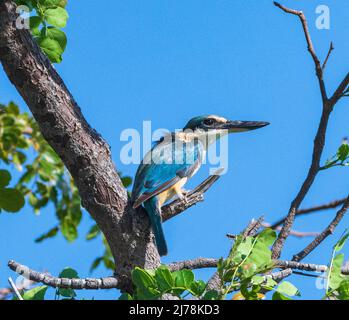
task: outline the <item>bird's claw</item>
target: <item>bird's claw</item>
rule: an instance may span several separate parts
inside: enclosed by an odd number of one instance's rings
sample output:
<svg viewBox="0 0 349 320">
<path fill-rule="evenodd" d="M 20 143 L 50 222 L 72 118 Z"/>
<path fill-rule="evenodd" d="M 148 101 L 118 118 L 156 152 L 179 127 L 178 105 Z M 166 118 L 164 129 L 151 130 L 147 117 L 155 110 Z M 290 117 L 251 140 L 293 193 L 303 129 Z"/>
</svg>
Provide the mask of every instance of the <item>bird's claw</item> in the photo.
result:
<svg viewBox="0 0 349 320">
<path fill-rule="evenodd" d="M 188 204 L 189 202 L 188 196 L 190 191 L 186 190 L 181 190 L 181 193 L 179 197 L 184 204 Z"/>
</svg>

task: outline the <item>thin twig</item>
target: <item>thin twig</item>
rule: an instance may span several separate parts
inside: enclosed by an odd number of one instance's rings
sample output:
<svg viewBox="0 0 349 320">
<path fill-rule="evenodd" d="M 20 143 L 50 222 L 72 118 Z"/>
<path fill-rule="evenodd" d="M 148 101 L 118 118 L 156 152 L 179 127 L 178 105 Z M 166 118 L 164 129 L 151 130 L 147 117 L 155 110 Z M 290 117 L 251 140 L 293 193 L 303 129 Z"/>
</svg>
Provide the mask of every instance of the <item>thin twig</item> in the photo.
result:
<svg viewBox="0 0 349 320">
<path fill-rule="evenodd" d="M 294 236 L 299 238 L 310 237 L 314 237 L 320 234 L 318 233 L 320 232 L 303 232 L 294 230 L 290 230 L 290 231 L 289 235 Z M 266 228 L 272 228 L 275 230 L 281 230 L 281 227 L 279 226 L 273 227 L 271 224 L 267 223 L 263 223 L 262 226 Z"/>
<path fill-rule="evenodd" d="M 300 209 L 296 211 L 296 217 L 307 214 L 315 212 L 324 210 L 333 209 L 341 205 L 345 202 L 346 198 L 343 198 L 343 199 L 332 201 L 329 203 L 311 207 L 303 209 Z M 287 217 L 285 217 L 274 223 L 270 226 L 273 229 L 275 229 L 282 224 L 283 224 L 286 218 Z"/>
<path fill-rule="evenodd" d="M 345 90 L 348 88 L 349 84 L 349 73 L 347 73 L 347 74 L 340 84 L 337 89 L 333 95 L 330 99 L 330 102 L 332 106 L 336 104 L 338 101 L 338 100 L 342 98 Z"/>
<path fill-rule="evenodd" d="M 307 21 L 305 16 L 303 12 L 301 11 L 296 10 L 288 8 L 284 6 L 277 2 L 274 2 L 274 5 L 278 7 L 285 12 L 291 14 L 298 16 L 301 22 L 306 40 L 308 46 L 308 50 L 314 62 L 317 76 L 319 81 L 320 89 L 322 97 L 323 103 L 327 103 L 327 95 L 325 85 L 323 79 L 323 73 L 321 64 L 319 59 L 316 54 L 312 41 L 308 27 Z"/>
<path fill-rule="evenodd" d="M 253 219 L 242 233 L 244 238 L 251 236 L 249 237 L 256 235 L 258 231 L 262 225 L 263 224 L 264 216 L 262 216 L 256 220 Z"/>
<path fill-rule="evenodd" d="M 331 41 L 329 50 L 326 57 L 324 62 L 322 66 L 322 69 L 323 73 L 326 67 L 327 63 L 332 51 L 334 50 L 333 43 L 332 41 Z"/>
<path fill-rule="evenodd" d="M 19 300 L 24 300 L 17 288 L 11 277 L 10 278 L 9 276 L 8 281 L 14 293 Z"/>
<path fill-rule="evenodd" d="M 295 261 L 300 261 L 310 253 L 326 239 L 329 235 L 333 233 L 335 229 L 342 219 L 346 213 L 349 208 L 349 196 L 348 196 L 342 207 L 337 213 L 335 217 L 331 222 L 325 229 L 325 230 L 318 235 L 308 246 L 301 251 L 295 255 L 294 255 L 292 260 Z"/>
<path fill-rule="evenodd" d="M 219 179 L 222 172 L 224 168 L 220 168 L 211 175 L 201 183 L 194 189 L 187 194 L 185 201 L 178 199 L 163 207 L 161 211 L 162 211 L 162 221 L 164 222 L 170 219 L 186 210 L 197 203 L 203 201 L 204 197 L 204 193 Z"/>
</svg>

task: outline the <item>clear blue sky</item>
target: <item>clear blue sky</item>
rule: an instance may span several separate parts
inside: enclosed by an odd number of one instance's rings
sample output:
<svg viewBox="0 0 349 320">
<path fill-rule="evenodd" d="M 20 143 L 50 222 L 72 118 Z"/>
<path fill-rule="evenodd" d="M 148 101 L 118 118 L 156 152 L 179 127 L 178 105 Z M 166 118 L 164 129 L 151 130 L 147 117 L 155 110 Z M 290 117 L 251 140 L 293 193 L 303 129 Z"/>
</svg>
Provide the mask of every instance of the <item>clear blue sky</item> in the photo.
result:
<svg viewBox="0 0 349 320">
<path fill-rule="evenodd" d="M 227 254 L 231 243 L 224 234 L 240 232 L 252 218 L 257 218 L 263 214 L 268 222 L 274 222 L 286 213 L 306 174 L 310 163 L 312 142 L 318 124 L 321 108 L 321 101 L 312 61 L 307 51 L 301 26 L 296 17 L 285 15 L 273 6 L 271 0 L 234 0 L 216 1 L 202 0 L 98 1 L 98 8 L 95 1 L 70 1 L 68 7 L 70 18 L 67 29 L 68 45 L 62 64 L 55 66 L 80 105 L 88 121 L 110 143 L 117 168 L 126 174 L 135 175 L 136 165 L 125 166 L 120 163 L 119 152 L 124 143 L 119 138 L 121 130 L 128 128 L 142 129 L 142 120 L 151 120 L 153 128 L 181 128 L 190 117 L 202 114 L 217 114 L 233 119 L 270 121 L 271 126 L 254 132 L 237 134 L 229 138 L 229 171 L 206 195 L 206 200 L 164 225 L 170 253 L 162 262 L 168 262 L 198 257 L 219 257 Z M 54 211 L 44 210 L 38 218 L 27 206 L 19 214 L 0 214 L 0 287 L 7 285 L 7 276 L 16 277 L 5 265 L 11 258 L 39 270 L 47 270 L 55 275 L 66 266 L 76 267 L 81 277 L 86 277 L 92 260 L 104 250 L 100 241 L 86 242 L 83 238 L 92 222 L 87 213 L 79 230 L 81 238 L 73 244 L 67 244 L 61 236 L 38 245 L 32 240 L 55 224 Z M 336 48 L 328 64 L 325 77 L 330 93 L 349 70 L 348 51 L 349 1 L 283 0 L 283 4 L 303 10 L 307 16 L 317 53 L 323 60 L 332 39 Z M 339 168 L 321 172 L 302 206 L 310 206 L 343 197 L 349 192 L 349 169 Z M 348 135 L 349 100 L 343 100 L 337 106 L 332 116 L 323 160 L 334 154 L 343 137 Z M 335 209 L 300 218 L 294 226 L 297 231 L 321 231 L 335 215 Z M 332 246 L 349 223 L 347 216 L 334 235 L 328 238 L 318 250 L 304 261 L 327 264 Z M 26 105 L 0 69 L 1 103 L 13 100 L 25 111 Z M 299 287 L 304 298 L 320 298 L 323 292 L 315 288 L 315 279 L 293 276 L 291 280 Z M 317 30 L 315 26 L 315 7 L 321 4 L 327 4 L 331 11 L 331 30 Z M 287 259 L 306 245 L 311 239 L 300 239 L 289 237 L 282 257 Z M 101 298 L 117 298 L 117 292 L 85 292 L 79 296 Z M 205 166 L 192 181 L 191 187 L 200 182 L 207 174 Z M 214 270 L 197 272 L 198 277 L 206 279 Z M 104 276 L 109 273 L 101 267 L 92 276 Z"/>
</svg>

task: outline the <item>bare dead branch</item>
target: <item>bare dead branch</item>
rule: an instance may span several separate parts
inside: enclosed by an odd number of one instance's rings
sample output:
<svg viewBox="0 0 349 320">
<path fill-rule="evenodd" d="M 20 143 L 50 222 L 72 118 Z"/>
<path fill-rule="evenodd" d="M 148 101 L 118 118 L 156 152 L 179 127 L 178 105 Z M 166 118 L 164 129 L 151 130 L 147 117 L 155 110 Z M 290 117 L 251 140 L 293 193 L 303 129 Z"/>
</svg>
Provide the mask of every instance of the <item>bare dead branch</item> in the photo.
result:
<svg viewBox="0 0 349 320">
<path fill-rule="evenodd" d="M 295 261 L 300 261 L 310 253 L 326 239 L 329 235 L 333 233 L 335 229 L 342 219 L 346 213 L 349 208 L 349 196 L 348 196 L 342 207 L 337 213 L 335 217 L 323 232 L 322 232 L 305 248 L 301 251 L 295 255 L 294 255 L 292 260 Z"/>
<path fill-rule="evenodd" d="M 325 69 L 328 61 L 331 54 L 334 49 L 332 40 L 330 43 L 330 47 L 324 62 L 322 66 L 322 71 L 323 73 Z"/>
<path fill-rule="evenodd" d="M 60 278 L 51 276 L 46 273 L 34 271 L 26 266 L 11 260 L 8 264 L 9 268 L 17 273 L 30 280 L 47 285 L 54 288 L 60 288 L 83 289 L 105 289 L 118 288 L 118 281 L 115 277 L 95 278 L 76 279 Z"/>
<path fill-rule="evenodd" d="M 318 235 L 320 233 L 316 232 L 303 232 L 294 230 L 290 230 L 290 231 L 289 235 L 294 236 L 299 238 L 308 237 L 314 237 Z M 266 228 L 272 228 L 273 226 L 271 224 L 267 223 L 263 223 L 262 226 Z M 279 226 L 277 226 L 272 229 L 279 230 L 281 230 L 281 227 Z"/>
<path fill-rule="evenodd" d="M 264 216 L 262 216 L 256 220 L 253 219 L 245 229 L 243 233 L 243 237 L 253 236 L 257 234 L 258 231 L 262 225 L 264 218 Z"/>
<path fill-rule="evenodd" d="M 324 210 L 333 209 L 341 205 L 345 202 L 346 198 L 342 198 L 344 199 L 335 200 L 328 203 L 303 209 L 301 209 L 297 210 L 296 215 L 296 217 L 307 214 L 315 212 Z M 285 217 L 274 223 L 270 226 L 272 229 L 276 229 L 279 226 L 285 221 L 286 217 Z"/>
<path fill-rule="evenodd" d="M 319 81 L 320 89 L 322 98 L 324 105 L 327 101 L 327 95 L 325 85 L 323 79 L 323 70 L 319 59 L 316 54 L 312 41 L 308 27 L 307 21 L 305 16 L 303 12 L 301 11 L 296 10 L 288 8 L 284 6 L 277 2 L 274 2 L 274 5 L 278 7 L 285 12 L 291 14 L 298 16 L 301 22 L 306 40 L 308 48 L 308 50 L 314 62 L 317 76 Z"/>
<path fill-rule="evenodd" d="M 206 179 L 194 189 L 187 194 L 186 198 L 186 202 L 180 199 L 176 199 L 176 200 L 167 205 L 162 208 L 162 218 L 163 222 L 164 222 L 172 218 L 186 210 L 197 203 L 203 201 L 205 192 L 220 178 L 220 175 L 224 168 L 220 168 Z"/>
<path fill-rule="evenodd" d="M 313 183 L 319 171 L 321 157 L 324 148 L 328 121 L 334 105 L 334 100 L 328 100 L 324 82 L 322 69 L 320 61 L 317 56 L 314 48 L 308 28 L 306 19 L 303 12 L 287 8 L 274 1 L 274 4 L 285 12 L 291 14 L 298 16 L 302 25 L 309 51 L 315 64 L 316 71 L 316 75 L 318 79 L 323 103 L 321 118 L 314 141 L 312 160 L 307 176 L 302 185 L 296 197 L 292 202 L 285 221 L 276 241 L 273 246 L 272 253 L 272 257 L 275 259 L 279 258 L 281 251 L 293 225 L 296 213 L 298 209 Z"/>
</svg>

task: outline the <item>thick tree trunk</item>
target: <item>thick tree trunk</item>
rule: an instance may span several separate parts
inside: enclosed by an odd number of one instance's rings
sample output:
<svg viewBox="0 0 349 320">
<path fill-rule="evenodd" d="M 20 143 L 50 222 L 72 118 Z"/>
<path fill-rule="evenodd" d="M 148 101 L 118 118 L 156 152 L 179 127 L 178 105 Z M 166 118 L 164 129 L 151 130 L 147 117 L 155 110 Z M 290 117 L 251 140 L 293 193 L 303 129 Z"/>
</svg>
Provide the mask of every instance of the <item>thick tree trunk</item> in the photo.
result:
<svg viewBox="0 0 349 320">
<path fill-rule="evenodd" d="M 16 28 L 15 22 L 18 17 L 15 10 L 16 6 L 11 0 L 1 0 L 0 7 L 0 60 L 10 80 L 26 102 L 38 124 L 44 137 L 61 158 L 73 177 L 78 188 L 82 200 L 82 204 L 95 220 L 107 239 L 114 257 L 116 266 L 116 274 L 122 289 L 130 289 L 130 270 L 136 266 L 148 268 L 153 268 L 159 265 L 160 259 L 150 231 L 148 218 L 142 209 L 135 212 L 129 204 L 126 190 L 124 189 L 111 159 L 110 148 L 97 132 L 91 128 L 83 116 L 79 107 L 61 79 L 47 58 L 32 38 L 28 30 Z"/>
</svg>

